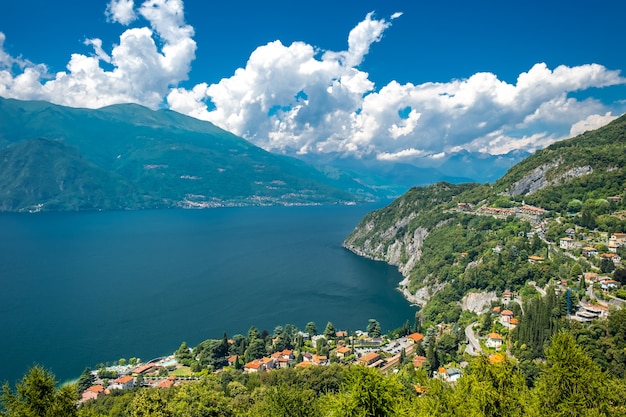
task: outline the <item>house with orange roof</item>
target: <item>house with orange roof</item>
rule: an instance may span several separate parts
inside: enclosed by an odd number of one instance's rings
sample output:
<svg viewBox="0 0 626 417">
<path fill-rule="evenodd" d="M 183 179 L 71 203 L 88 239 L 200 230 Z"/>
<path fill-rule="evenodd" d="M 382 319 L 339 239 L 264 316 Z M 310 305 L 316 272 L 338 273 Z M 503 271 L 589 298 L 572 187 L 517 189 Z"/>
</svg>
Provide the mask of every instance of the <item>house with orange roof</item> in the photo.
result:
<svg viewBox="0 0 626 417">
<path fill-rule="evenodd" d="M 610 243 L 611 241 L 613 242 L 620 246 L 626 244 L 626 233 L 613 233 L 609 239 Z"/>
<path fill-rule="evenodd" d="M 315 365 L 318 366 L 326 366 L 330 363 L 327 356 L 313 354 L 311 362 Z"/>
<path fill-rule="evenodd" d="M 83 402 L 96 399 L 101 397 L 105 395 L 104 391 L 105 391 L 104 387 L 101 385 L 93 385 L 89 387 L 82 393 L 81 397 L 81 401 Z"/>
<path fill-rule="evenodd" d="M 265 370 L 266 369 L 264 365 L 261 361 L 257 359 L 245 364 L 244 367 L 244 373 L 253 373 Z"/>
<path fill-rule="evenodd" d="M 152 363 L 148 363 L 139 366 L 132 370 L 131 372 L 133 376 L 137 376 L 141 374 L 146 374 L 155 370 L 158 367 L 154 364 Z"/>
<path fill-rule="evenodd" d="M 587 257 L 592 256 L 596 256 L 598 255 L 598 251 L 596 248 L 592 247 L 584 247 L 583 246 L 582 251 L 583 256 Z"/>
<path fill-rule="evenodd" d="M 233 356 L 229 356 L 227 360 L 228 360 L 228 365 L 232 367 L 234 367 L 238 359 L 238 356 L 236 355 L 231 355 Z"/>
<path fill-rule="evenodd" d="M 574 243 L 574 239 L 570 237 L 564 237 L 560 238 L 559 243 L 560 248 L 565 250 L 572 249 L 575 247 Z"/>
<path fill-rule="evenodd" d="M 360 358 L 357 360 L 358 364 L 365 366 L 372 367 L 377 366 L 381 363 L 382 363 L 380 355 L 376 352 L 371 352 L 364 355 Z"/>
<path fill-rule="evenodd" d="M 417 368 L 423 366 L 424 362 L 428 359 L 424 356 L 416 355 L 413 361 L 413 365 Z"/>
<path fill-rule="evenodd" d="M 492 312 L 492 313 L 496 314 L 500 314 L 501 310 L 501 307 L 499 306 L 495 306 L 497 307 L 493 307 Z"/>
<path fill-rule="evenodd" d="M 409 334 L 407 337 L 407 340 L 413 343 L 417 343 L 422 341 L 424 338 L 425 337 L 421 334 L 416 332 L 416 333 Z"/>
<path fill-rule="evenodd" d="M 542 263 L 544 260 L 544 258 L 539 256 L 532 255 L 528 257 L 528 261 L 531 263 Z"/>
<path fill-rule="evenodd" d="M 135 379 L 131 376 L 129 375 L 125 375 L 114 380 L 112 384 L 109 385 L 109 389 L 129 389 L 133 387 Z"/>
<path fill-rule="evenodd" d="M 165 379 L 159 382 L 157 385 L 158 388 L 168 388 L 172 387 L 175 383 L 175 379 L 167 378 L 169 379 Z"/>
<path fill-rule="evenodd" d="M 509 322 L 510 327 L 511 326 L 515 326 L 519 325 L 519 320 L 516 318 L 511 318 Z"/>
<path fill-rule="evenodd" d="M 295 365 L 296 368 L 305 368 L 309 366 L 313 366 L 313 364 L 309 361 L 304 361 Z"/>
<path fill-rule="evenodd" d="M 506 324 L 510 323 L 511 317 L 512 319 L 514 315 L 512 311 L 507 309 L 507 310 L 502 311 L 501 316 L 501 322 L 502 324 Z"/>
<path fill-rule="evenodd" d="M 608 259 L 612 261 L 615 265 L 618 265 L 621 261 L 621 257 L 615 253 L 605 253 L 601 255 L 600 254 L 601 259 Z"/>
<path fill-rule="evenodd" d="M 346 331 L 337 331 L 336 334 L 336 338 L 340 340 L 344 339 L 348 337 L 348 332 Z"/>
<path fill-rule="evenodd" d="M 496 333 L 489 333 L 487 336 L 486 343 L 485 341 L 486 346 L 490 348 L 494 348 L 497 350 L 500 348 L 503 342 L 503 337 L 500 335 Z"/>
<path fill-rule="evenodd" d="M 339 346 L 336 350 L 336 354 L 337 358 L 342 359 L 351 354 L 351 349 L 347 347 L 343 346 Z"/>
<path fill-rule="evenodd" d="M 607 290 L 614 289 L 618 288 L 618 284 L 619 284 L 616 280 L 610 279 L 606 279 L 601 281 L 601 287 L 603 290 Z"/>
</svg>

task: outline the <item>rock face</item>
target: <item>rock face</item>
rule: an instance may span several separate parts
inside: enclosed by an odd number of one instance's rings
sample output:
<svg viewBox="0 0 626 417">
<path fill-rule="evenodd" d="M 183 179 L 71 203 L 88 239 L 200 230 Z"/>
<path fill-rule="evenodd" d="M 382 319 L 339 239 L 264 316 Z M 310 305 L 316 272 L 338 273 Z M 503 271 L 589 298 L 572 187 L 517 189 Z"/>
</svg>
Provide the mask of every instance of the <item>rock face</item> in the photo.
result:
<svg viewBox="0 0 626 417">
<path fill-rule="evenodd" d="M 359 225 L 348 238 L 344 241 L 343 246 L 357 255 L 384 262 L 396 266 L 404 278 L 399 284 L 398 288 L 409 302 L 420 305 L 425 304 L 430 297 L 430 291 L 425 287 L 413 294 L 408 290 L 409 280 L 409 274 L 419 261 L 422 254 L 422 245 L 428 234 L 427 228 L 417 227 L 411 232 L 408 227 L 411 220 L 418 216 L 417 211 L 411 211 L 405 215 L 397 219 L 387 227 L 379 228 L 380 219 L 372 218 Z"/>
<path fill-rule="evenodd" d="M 589 166 L 574 167 L 564 172 L 549 179 L 550 175 L 550 171 L 559 166 L 561 162 L 560 160 L 539 166 L 531 171 L 520 180 L 516 182 L 502 194 L 511 196 L 528 195 L 549 186 L 566 182 L 574 178 L 589 174 L 593 172 L 593 168 Z"/>
<path fill-rule="evenodd" d="M 483 313 L 487 311 L 492 301 L 497 300 L 498 298 L 495 292 L 474 292 L 468 294 L 464 296 L 461 302 L 463 310 L 467 310 L 479 314 Z"/>
</svg>

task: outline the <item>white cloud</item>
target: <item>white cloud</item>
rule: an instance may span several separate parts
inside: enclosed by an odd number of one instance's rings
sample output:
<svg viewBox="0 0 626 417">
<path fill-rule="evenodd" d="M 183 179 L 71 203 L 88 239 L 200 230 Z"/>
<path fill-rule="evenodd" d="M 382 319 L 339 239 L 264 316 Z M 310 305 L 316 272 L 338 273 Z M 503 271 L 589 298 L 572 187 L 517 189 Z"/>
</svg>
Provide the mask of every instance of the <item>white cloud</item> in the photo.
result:
<svg viewBox="0 0 626 417">
<path fill-rule="evenodd" d="M 103 49 L 101 39 L 88 39 L 85 43 L 94 48 L 94 56 L 73 53 L 64 71 L 49 75 L 44 65 L 27 65 L 25 69 L 15 75 L 9 70 L 0 78 L 0 92 L 3 96 L 24 99 L 41 99 L 69 106 L 94 108 L 117 103 L 135 102 L 154 108 L 160 106 L 169 89 L 187 78 L 191 63 L 195 56 L 196 43 L 192 38 L 194 33 L 193 28 L 184 22 L 182 0 L 148 0 L 139 8 L 139 12 L 150 24 L 152 28 L 140 27 L 127 29 L 120 36 L 119 44 L 112 48 L 110 55 Z M 112 1 L 107 10 L 110 18 L 123 23 L 128 23 L 131 15 L 128 11 L 134 2 Z M 101 62 L 111 64 L 113 69 L 107 71 L 101 66 Z M 156 35 L 163 43 L 160 49 L 155 42 Z"/>
<path fill-rule="evenodd" d="M 394 80 L 376 87 L 362 65 L 372 46 L 383 39 L 383 35 L 403 13 L 395 13 L 388 19 L 377 19 L 371 12 L 349 32 L 344 51 L 329 51 L 301 42 L 285 45 L 279 40 L 257 47 L 243 67 L 235 70 L 232 76 L 214 84 L 200 83 L 190 89 L 180 87 L 179 83 L 187 78 L 195 53 L 194 29 L 185 22 L 183 0 L 146 0 L 137 7 L 130 0 L 111 0 L 106 11 L 109 20 L 127 25 L 141 18 L 150 26 L 127 28 L 120 36 L 118 44 L 107 49 L 97 37 L 84 42 L 94 50 L 90 55 L 74 53 L 64 71 L 50 75 L 46 66 L 10 56 L 4 50 L 4 35 L 0 34 L 0 95 L 24 99 L 41 99 L 72 106 L 99 107 L 115 103 L 134 102 L 156 108 L 166 103 L 171 109 L 208 121 L 244 137 L 267 150 L 295 154 L 323 153 L 406 161 L 418 158 L 438 160 L 460 149 L 498 154 L 518 149 L 531 151 L 579 132 L 601 126 L 626 110 L 626 103 L 608 105 L 592 98 L 581 100 L 573 98 L 569 93 L 626 83 L 619 72 L 594 64 L 549 69 L 545 63 L 535 64 L 511 83 L 500 80 L 496 74 L 485 72 L 444 83 L 402 84 Z"/>
<path fill-rule="evenodd" d="M 578 122 L 572 125 L 570 132 L 570 136 L 576 136 L 588 131 L 594 130 L 607 124 L 616 119 L 618 117 L 612 115 L 610 111 L 603 115 L 593 114 L 589 116 L 585 119 Z"/>
<path fill-rule="evenodd" d="M 117 22 L 122 24 L 127 25 L 134 21 L 137 17 L 137 16 L 134 10 L 134 0 L 111 0 L 107 7 L 106 14 L 109 20 L 113 22 Z"/>
<path fill-rule="evenodd" d="M 421 150 L 412 148 L 410 149 L 406 149 L 398 152 L 392 153 L 382 152 L 377 155 L 376 159 L 380 160 L 389 161 L 396 161 L 404 159 L 413 159 L 417 157 L 422 157 L 427 155 L 427 153 Z"/>
</svg>

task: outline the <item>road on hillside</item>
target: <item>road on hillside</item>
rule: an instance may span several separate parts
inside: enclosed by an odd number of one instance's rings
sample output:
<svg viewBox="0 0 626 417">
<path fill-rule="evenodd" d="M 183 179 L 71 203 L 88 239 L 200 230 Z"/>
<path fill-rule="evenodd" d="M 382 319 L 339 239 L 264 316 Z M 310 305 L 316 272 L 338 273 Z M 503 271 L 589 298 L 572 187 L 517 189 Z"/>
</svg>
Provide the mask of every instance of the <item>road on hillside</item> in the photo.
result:
<svg viewBox="0 0 626 417">
<path fill-rule="evenodd" d="M 477 322 L 473 322 L 465 328 L 465 332 L 467 344 L 465 351 L 467 353 L 475 356 L 479 355 L 482 350 L 479 342 L 475 336 L 473 329 L 474 326 L 478 324 Z"/>
</svg>

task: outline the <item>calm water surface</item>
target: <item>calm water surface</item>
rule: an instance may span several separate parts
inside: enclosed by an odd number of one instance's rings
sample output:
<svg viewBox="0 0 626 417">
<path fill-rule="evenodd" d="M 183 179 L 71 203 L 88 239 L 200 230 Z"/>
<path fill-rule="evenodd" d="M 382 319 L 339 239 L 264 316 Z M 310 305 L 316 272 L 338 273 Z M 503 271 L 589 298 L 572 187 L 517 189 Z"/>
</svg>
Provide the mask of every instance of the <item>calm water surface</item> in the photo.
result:
<svg viewBox="0 0 626 417">
<path fill-rule="evenodd" d="M 135 356 L 145 360 L 173 352 L 183 340 L 192 346 L 207 338 L 220 338 L 223 332 L 245 334 L 251 325 L 271 332 L 276 325 L 293 324 L 302 329 L 308 321 L 315 321 L 320 332 L 329 320 L 339 329 L 364 329 L 369 318 L 377 318 L 385 331 L 400 326 L 408 319 L 413 320 L 415 311 L 395 288 L 401 277 L 394 267 L 360 258 L 341 247 L 341 242 L 372 206 L 302 207 L 235 208 L 195 211 L 177 210 L 87 213 L 0 214 L 0 381 L 15 382 L 36 362 L 50 368 L 61 381 L 78 376 L 86 366 Z"/>
</svg>

